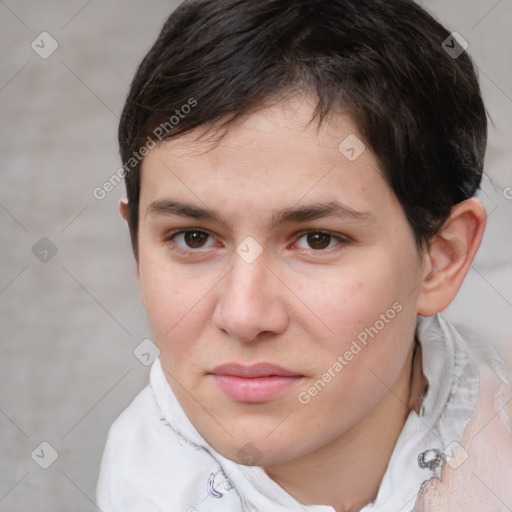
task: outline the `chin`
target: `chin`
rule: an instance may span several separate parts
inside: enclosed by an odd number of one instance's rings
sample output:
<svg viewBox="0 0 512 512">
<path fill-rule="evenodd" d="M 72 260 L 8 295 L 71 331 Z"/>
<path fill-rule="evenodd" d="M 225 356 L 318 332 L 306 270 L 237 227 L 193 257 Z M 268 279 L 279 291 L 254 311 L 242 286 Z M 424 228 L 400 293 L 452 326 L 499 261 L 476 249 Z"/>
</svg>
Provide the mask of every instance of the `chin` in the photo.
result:
<svg viewBox="0 0 512 512">
<path fill-rule="evenodd" d="M 269 439 L 273 436 L 268 437 L 260 431 L 258 432 L 247 432 L 242 435 L 237 435 L 231 431 L 233 437 L 208 441 L 214 450 L 224 457 L 237 463 L 248 466 L 270 466 L 282 464 L 295 460 L 305 454 L 304 447 L 298 439 L 294 439 L 290 432 L 283 431 L 280 437 L 275 439 Z M 286 438 L 287 442 L 281 440 Z"/>
</svg>

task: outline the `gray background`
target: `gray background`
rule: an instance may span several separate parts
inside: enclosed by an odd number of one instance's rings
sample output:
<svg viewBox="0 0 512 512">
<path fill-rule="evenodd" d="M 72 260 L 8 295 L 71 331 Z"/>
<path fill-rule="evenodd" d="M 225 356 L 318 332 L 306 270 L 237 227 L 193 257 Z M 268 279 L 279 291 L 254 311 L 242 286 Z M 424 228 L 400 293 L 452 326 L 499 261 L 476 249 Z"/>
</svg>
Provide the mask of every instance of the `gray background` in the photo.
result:
<svg viewBox="0 0 512 512">
<path fill-rule="evenodd" d="M 132 352 L 150 333 L 137 291 L 127 229 L 117 215 L 117 202 L 125 194 L 121 183 L 102 201 L 95 199 L 91 193 L 119 168 L 116 138 L 118 119 L 135 68 L 156 37 L 164 20 L 178 2 L 158 0 L 27 1 L 0 0 L 1 67 L 0 74 L 0 223 L 1 243 L 0 290 L 1 333 L 0 382 L 0 511 L 95 511 L 95 488 L 104 442 L 111 423 L 146 383 L 149 371 Z M 451 320 L 466 326 L 505 351 L 512 361 L 511 325 L 512 311 L 512 203 L 505 192 L 512 184 L 512 56 L 512 0 L 429 0 L 422 3 L 452 30 L 459 32 L 469 43 L 469 51 L 478 66 L 487 107 L 496 126 L 491 127 L 483 192 L 480 196 L 490 215 L 483 245 L 456 300 L 444 314 Z M 46 30 L 60 45 L 52 55 L 44 60 L 30 46 Z M 59 455 L 47 470 L 35 463 L 48 462 L 52 451 L 38 446 L 46 440 Z M 58 251 L 44 255 L 48 242 L 31 249 L 46 236 Z"/>
</svg>

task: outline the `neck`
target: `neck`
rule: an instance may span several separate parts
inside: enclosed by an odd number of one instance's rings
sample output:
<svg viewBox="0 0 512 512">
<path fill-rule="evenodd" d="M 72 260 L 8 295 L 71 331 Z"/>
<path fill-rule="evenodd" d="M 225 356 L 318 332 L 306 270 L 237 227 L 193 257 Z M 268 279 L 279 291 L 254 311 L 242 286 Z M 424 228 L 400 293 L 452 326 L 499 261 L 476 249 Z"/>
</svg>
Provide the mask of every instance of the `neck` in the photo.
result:
<svg viewBox="0 0 512 512">
<path fill-rule="evenodd" d="M 418 345 L 416 352 L 412 346 L 407 362 L 395 383 L 380 402 L 357 424 L 330 443 L 303 457 L 287 463 L 264 468 L 267 474 L 299 502 L 306 505 L 313 504 L 331 505 L 337 512 L 356 512 L 375 499 L 396 443 L 411 410 L 418 410 L 426 382 L 422 372 L 421 349 Z"/>
</svg>

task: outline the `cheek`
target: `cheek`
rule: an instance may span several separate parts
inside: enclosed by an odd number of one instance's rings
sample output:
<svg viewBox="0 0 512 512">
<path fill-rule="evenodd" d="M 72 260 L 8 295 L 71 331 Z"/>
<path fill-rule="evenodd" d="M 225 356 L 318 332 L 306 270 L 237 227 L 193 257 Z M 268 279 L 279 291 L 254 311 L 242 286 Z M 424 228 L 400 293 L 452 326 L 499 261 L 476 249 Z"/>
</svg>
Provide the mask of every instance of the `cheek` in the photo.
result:
<svg viewBox="0 0 512 512">
<path fill-rule="evenodd" d="M 335 278 L 324 280 L 320 291 L 311 283 L 303 283 L 302 292 L 324 322 L 318 324 L 318 336 L 312 330 L 311 324 L 302 326 L 315 339 L 316 357 L 315 372 L 318 379 L 329 381 L 330 392 L 323 394 L 324 407 L 332 398 L 334 404 L 341 403 L 356 410 L 366 401 L 372 402 L 373 397 L 380 397 L 386 386 L 392 384 L 404 365 L 408 350 L 413 339 L 416 322 L 416 312 L 409 284 L 412 278 L 399 260 L 379 258 L 380 264 L 364 263 L 348 268 Z M 329 327 L 330 333 L 326 331 L 323 323 Z"/>
<path fill-rule="evenodd" d="M 205 294 L 210 287 L 204 278 L 187 276 L 184 271 L 164 264 L 156 259 L 141 255 L 140 266 L 140 288 L 148 319 L 154 340 L 162 352 L 179 351 L 181 347 L 190 347 L 193 340 L 198 338 L 202 323 L 201 319 L 205 313 L 204 309 L 206 305 Z"/>
<path fill-rule="evenodd" d="M 393 305 L 398 302 L 402 307 L 405 299 L 400 280 L 402 273 L 390 262 L 386 263 L 382 257 L 377 265 L 371 257 L 352 265 L 347 264 L 344 269 L 333 269 L 332 275 L 325 276 L 321 281 L 314 278 L 302 281 L 298 294 L 314 313 L 317 313 L 319 322 L 314 322 L 320 335 L 320 328 L 325 335 L 314 337 L 319 342 L 338 351 L 348 350 L 352 340 L 377 322 L 382 331 L 381 315 L 389 311 L 388 317 L 395 318 L 397 305 L 393 310 Z M 311 331 L 313 324 L 303 325 L 304 329 Z M 326 325 L 330 332 L 326 331 Z"/>
</svg>

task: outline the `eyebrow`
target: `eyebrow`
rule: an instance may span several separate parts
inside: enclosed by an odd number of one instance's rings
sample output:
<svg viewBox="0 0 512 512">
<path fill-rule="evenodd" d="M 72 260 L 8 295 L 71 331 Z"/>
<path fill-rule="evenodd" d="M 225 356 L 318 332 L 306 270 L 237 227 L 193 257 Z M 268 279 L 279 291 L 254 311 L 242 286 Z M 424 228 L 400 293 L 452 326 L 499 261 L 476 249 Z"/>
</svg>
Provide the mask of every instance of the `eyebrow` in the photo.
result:
<svg viewBox="0 0 512 512">
<path fill-rule="evenodd" d="M 368 212 L 357 211 L 337 201 L 332 201 L 325 203 L 313 203 L 294 208 L 288 208 L 277 212 L 273 212 L 268 229 L 271 230 L 285 223 L 297 223 L 315 220 L 321 218 L 340 218 L 348 221 L 365 222 L 375 222 L 376 218 Z M 211 209 L 168 199 L 156 201 L 150 204 L 146 210 L 146 214 L 161 215 L 173 215 L 191 218 L 204 221 L 215 221 L 229 229 L 229 223 L 219 214 Z"/>
</svg>

